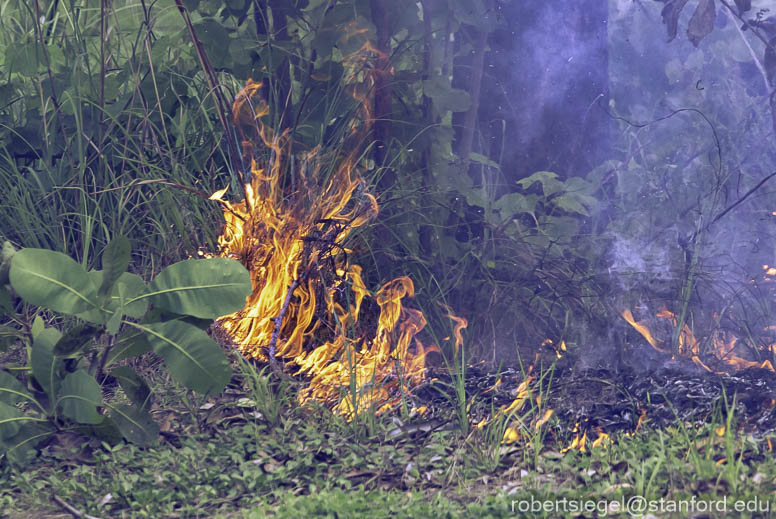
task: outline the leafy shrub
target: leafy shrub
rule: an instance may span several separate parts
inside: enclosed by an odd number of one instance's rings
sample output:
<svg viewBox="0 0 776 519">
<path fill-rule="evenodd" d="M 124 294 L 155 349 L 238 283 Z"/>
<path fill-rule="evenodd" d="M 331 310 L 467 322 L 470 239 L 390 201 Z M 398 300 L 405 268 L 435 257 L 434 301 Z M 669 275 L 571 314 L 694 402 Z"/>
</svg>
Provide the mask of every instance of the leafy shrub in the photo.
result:
<svg viewBox="0 0 776 519">
<path fill-rule="evenodd" d="M 13 371 L 0 370 L 0 446 L 11 462 L 22 463 L 34 457 L 36 445 L 65 429 L 116 438 L 121 437 L 141 445 L 154 442 L 159 431 L 150 414 L 153 396 L 148 384 L 130 367 L 116 365 L 120 360 L 153 352 L 163 358 L 172 376 L 186 387 L 205 395 L 221 392 L 231 378 L 231 369 L 222 350 L 203 330 L 214 318 L 241 309 L 251 291 L 249 274 L 240 263 L 226 258 L 181 261 L 164 269 L 147 285 L 140 276 L 127 272 L 130 258 L 130 247 L 127 238 L 119 237 L 109 243 L 102 255 L 102 270 L 88 270 L 66 255 L 56 251 L 28 248 L 13 252 L 6 246 L 0 271 L 0 299 L 11 300 L 6 283 L 25 302 L 64 316 L 74 316 L 72 327 L 64 333 L 53 327 L 46 327 L 42 318 L 37 316 L 24 338 L 27 348 L 27 362 Z M 117 381 L 132 404 L 114 404 L 104 401 L 103 386 L 109 375 Z"/>
</svg>

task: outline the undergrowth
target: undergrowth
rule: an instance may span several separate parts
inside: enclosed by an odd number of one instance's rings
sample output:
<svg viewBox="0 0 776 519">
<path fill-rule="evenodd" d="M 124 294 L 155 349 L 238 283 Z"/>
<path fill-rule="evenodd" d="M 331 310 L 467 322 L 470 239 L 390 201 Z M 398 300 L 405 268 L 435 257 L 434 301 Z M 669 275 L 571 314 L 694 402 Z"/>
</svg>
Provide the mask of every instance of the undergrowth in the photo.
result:
<svg viewBox="0 0 776 519">
<path fill-rule="evenodd" d="M 621 436 L 606 448 L 561 452 L 571 439 L 567 434 L 551 434 L 537 440 L 503 445 L 501 439 L 475 429 L 466 435 L 459 427 L 427 429 L 407 427 L 429 421 L 418 417 L 401 424 L 391 415 L 373 416 L 370 430 L 357 431 L 343 419 L 321 408 L 296 406 L 294 385 L 272 373 L 241 361 L 241 373 L 223 396 L 212 398 L 194 409 L 168 401 L 154 409 L 166 442 L 149 448 L 64 437 L 46 447 L 37 463 L 22 472 L 4 467 L 0 476 L 0 503 L 6 517 L 54 517 L 66 504 L 85 514 L 100 517 L 353 517 L 575 517 L 572 512 L 520 512 L 532 502 L 626 502 L 635 496 L 655 502 L 728 500 L 729 504 L 768 498 L 776 489 L 776 467 L 769 441 L 737 434 L 730 404 L 722 403 L 712 422 L 696 428 L 679 423 L 662 430 L 644 430 L 629 437 Z M 496 460 L 471 455 L 472 443 L 487 441 L 500 453 Z M 567 425 L 553 423 L 553 430 L 571 430 Z M 754 512 L 740 517 L 763 517 Z M 448 423 L 455 423 L 452 408 Z"/>
</svg>

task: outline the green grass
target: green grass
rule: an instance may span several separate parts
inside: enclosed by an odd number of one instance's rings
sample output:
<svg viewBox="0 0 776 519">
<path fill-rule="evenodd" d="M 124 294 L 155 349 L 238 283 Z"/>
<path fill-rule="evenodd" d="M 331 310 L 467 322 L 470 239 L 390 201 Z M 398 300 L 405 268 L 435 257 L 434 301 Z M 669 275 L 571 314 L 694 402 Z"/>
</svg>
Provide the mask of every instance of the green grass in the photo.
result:
<svg viewBox="0 0 776 519">
<path fill-rule="evenodd" d="M 219 127 L 208 88 L 194 60 L 170 40 L 182 30 L 182 21 L 175 10 L 152 7 L 145 10 L 142 2 L 127 0 L 111 3 L 105 10 L 104 27 L 100 22 L 102 13 L 99 7 L 75 7 L 69 2 L 54 2 L 42 25 L 30 2 L 0 1 L 0 54 L 6 56 L 2 72 L 10 79 L 3 91 L 13 100 L 0 106 L 0 190 L 4 195 L 0 203 L 0 239 L 10 239 L 15 245 L 60 250 L 82 261 L 98 256 L 102 249 L 115 235 L 126 235 L 133 243 L 135 269 L 149 274 L 176 260 L 195 255 L 199 246 L 215 249 L 220 207 L 205 196 L 229 183 L 230 177 L 221 145 L 223 129 Z M 16 49 L 26 49 L 29 59 L 14 59 Z M 99 46 L 101 29 L 104 33 L 104 49 Z M 45 60 L 41 53 L 44 46 L 50 54 Z"/>
<path fill-rule="evenodd" d="M 242 365 L 243 385 L 201 407 L 181 404 L 184 395 L 162 402 L 155 411 L 168 442 L 146 449 L 122 443 L 110 445 L 72 435 L 46 447 L 37 462 L 23 470 L 2 467 L 0 474 L 0 505 L 6 517 L 60 517 L 63 511 L 52 495 L 85 514 L 100 517 L 344 517 L 576 517 L 575 513 L 519 511 L 549 500 L 568 507 L 573 503 L 625 502 L 637 495 L 656 504 L 693 500 L 708 502 L 727 499 L 729 505 L 767 498 L 776 491 L 776 463 L 766 441 L 736 434 L 733 415 L 698 428 L 681 425 L 620 437 L 607 448 L 560 453 L 569 440 L 570 425 L 551 422 L 551 435 L 503 447 L 495 436 L 477 428 L 465 435 L 458 429 L 414 435 L 396 435 L 395 417 L 381 415 L 359 431 L 325 409 L 301 408 L 294 403 L 295 388 L 273 374 Z M 482 446 L 499 451 L 497 457 L 474 455 Z M 655 517 L 683 517 L 666 512 Z"/>
</svg>

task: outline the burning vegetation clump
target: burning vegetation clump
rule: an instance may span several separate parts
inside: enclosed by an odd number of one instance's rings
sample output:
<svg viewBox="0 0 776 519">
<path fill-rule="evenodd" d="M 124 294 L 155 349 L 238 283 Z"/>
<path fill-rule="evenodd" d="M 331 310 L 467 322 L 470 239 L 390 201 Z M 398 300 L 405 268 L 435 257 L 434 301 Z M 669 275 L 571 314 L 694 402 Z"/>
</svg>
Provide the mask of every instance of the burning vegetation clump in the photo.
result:
<svg viewBox="0 0 776 519">
<path fill-rule="evenodd" d="M 233 103 L 233 118 L 242 138 L 245 155 L 252 157 L 250 176 L 244 182 L 244 199 L 238 203 L 224 202 L 225 229 L 219 240 L 222 255 L 239 259 L 250 271 L 253 289 L 242 311 L 220 318 L 220 323 L 244 355 L 263 361 L 284 362 L 288 368 L 310 379 L 309 386 L 299 394 L 300 401 L 316 400 L 351 418 L 362 409 L 373 406 L 379 412 L 395 405 L 407 388 L 419 383 L 425 376 L 425 355 L 437 347 L 426 347 L 415 337 L 427 323 L 421 311 L 403 307 L 402 299 L 414 296 L 414 283 L 406 276 L 384 284 L 374 295 L 364 286 L 361 267 L 350 262 L 346 241 L 349 235 L 379 214 L 375 197 L 369 193 L 357 165 L 370 129 L 369 95 L 373 81 L 365 60 L 374 50 L 367 46 L 347 61 L 352 69 L 350 91 L 358 106 L 340 151 L 324 153 L 318 148 L 303 153 L 295 152 L 289 132 L 276 132 L 261 121 L 270 111 L 260 94 L 260 84 L 250 80 Z M 364 300 L 371 300 L 379 311 L 378 323 L 369 325 L 362 311 Z M 221 199 L 223 191 L 212 196 Z"/>
</svg>

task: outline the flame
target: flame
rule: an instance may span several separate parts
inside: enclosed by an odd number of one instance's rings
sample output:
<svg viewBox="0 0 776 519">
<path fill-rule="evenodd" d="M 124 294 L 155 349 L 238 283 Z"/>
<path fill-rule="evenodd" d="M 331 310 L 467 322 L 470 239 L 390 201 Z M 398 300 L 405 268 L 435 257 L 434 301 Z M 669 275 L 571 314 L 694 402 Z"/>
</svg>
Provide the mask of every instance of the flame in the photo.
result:
<svg viewBox="0 0 776 519">
<path fill-rule="evenodd" d="M 580 428 L 580 424 L 577 422 L 571 432 L 575 434 L 575 436 L 570 445 L 561 449 L 561 453 L 569 452 L 567 451 L 572 450 L 578 450 L 584 454 L 587 450 L 586 446 L 587 440 L 587 431 L 584 431 L 581 435 L 579 434 Z"/>
<path fill-rule="evenodd" d="M 689 327 L 685 324 L 678 336 L 678 351 L 674 352 L 665 347 L 661 341 L 655 338 L 647 326 L 642 322 L 637 322 L 634 318 L 630 309 L 626 309 L 621 314 L 624 319 L 645 338 L 650 345 L 657 350 L 668 355 L 677 355 L 689 358 L 697 365 L 710 372 L 714 371 L 701 359 L 700 344 Z M 766 359 L 760 362 L 752 361 L 742 358 L 734 352 L 739 338 L 721 331 L 715 331 L 711 338 L 711 352 L 713 357 L 736 370 L 754 367 L 775 371 L 771 361 Z M 665 308 L 661 308 L 655 316 L 661 319 L 668 320 L 675 329 L 678 323 L 676 315 Z M 774 352 L 774 344 L 765 348 L 761 347 L 760 350 Z M 720 375 L 724 372 L 715 372 Z"/>
<path fill-rule="evenodd" d="M 450 308 L 450 307 L 444 304 L 440 303 L 447 312 L 446 316 L 454 323 L 454 329 L 453 333 L 455 341 L 455 351 L 456 357 L 459 353 L 459 351 L 463 343 L 462 332 L 463 329 L 467 328 L 468 322 L 465 318 L 456 316 Z"/>
<path fill-rule="evenodd" d="M 504 414 L 508 414 L 514 411 L 518 411 L 522 409 L 526 401 L 530 398 L 531 394 L 530 384 L 534 380 L 535 376 L 529 376 L 523 380 L 516 389 L 516 397 L 510 405 L 500 411 Z"/>
<path fill-rule="evenodd" d="M 233 103 L 234 122 L 241 138 L 244 154 L 251 158 L 250 178 L 244 185 L 245 198 L 239 203 L 224 202 L 225 229 L 219 239 L 221 255 L 238 259 L 250 270 L 253 291 L 242 310 L 218 320 L 244 355 L 263 361 L 282 359 L 286 365 L 309 378 L 309 386 L 299 394 L 299 402 L 318 401 L 351 419 L 362 409 L 373 406 L 379 414 L 397 403 L 406 390 L 424 380 L 426 355 L 439 349 L 434 345 L 425 346 L 415 337 L 427 324 L 422 312 L 404 307 L 402 301 L 414 296 L 414 285 L 408 277 L 401 277 L 383 285 L 375 294 L 370 293 L 363 280 L 361 267 L 348 261 L 349 250 L 343 244 L 351 233 L 377 216 L 379 206 L 361 176 L 357 164 L 371 126 L 370 96 L 376 72 L 367 66 L 376 49 L 368 41 L 345 61 L 348 90 L 359 105 L 339 155 L 322 153 L 320 148 L 298 153 L 287 131 L 275 132 L 261 120 L 270 110 L 260 95 L 260 84 L 250 79 Z M 359 319 L 364 300 L 373 300 L 380 309 L 374 332 Z M 462 341 L 460 330 L 466 322 L 449 314 L 456 323 L 456 349 Z M 353 26 L 348 38 L 363 36 L 366 30 Z M 211 198 L 221 200 L 226 190 L 219 190 Z"/>
<path fill-rule="evenodd" d="M 634 433 L 636 433 L 646 420 L 646 409 L 644 408 L 640 408 L 640 416 L 638 420 L 637 424 L 634 430 Z"/>
<path fill-rule="evenodd" d="M 639 322 L 636 322 L 630 309 L 626 309 L 621 314 L 624 319 L 645 338 L 650 345 L 657 350 L 667 354 L 668 351 L 659 346 L 657 340 L 652 335 L 647 327 Z"/>
<path fill-rule="evenodd" d="M 510 426 L 506 428 L 503 436 L 502 443 L 507 444 L 513 443 L 519 440 L 521 436 L 518 431 L 514 427 Z"/>
<path fill-rule="evenodd" d="M 534 427 L 535 431 L 537 431 L 552 417 L 554 413 L 554 409 L 547 409 L 541 418 L 535 423 Z"/>
<path fill-rule="evenodd" d="M 603 431 L 601 427 L 597 427 L 596 430 L 598 436 L 592 443 L 592 448 L 604 448 L 608 447 L 611 443 L 611 439 L 609 435 Z"/>
</svg>

